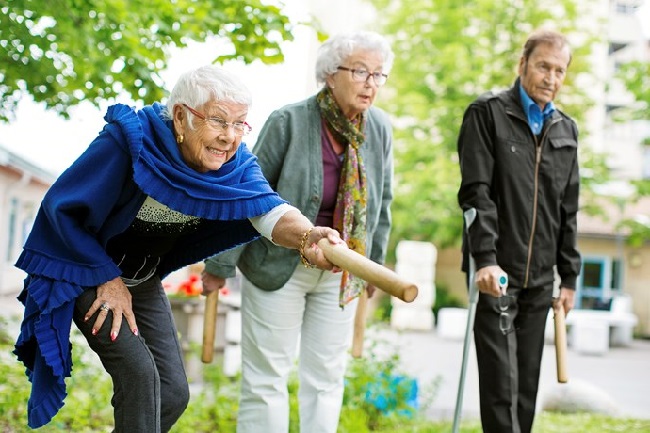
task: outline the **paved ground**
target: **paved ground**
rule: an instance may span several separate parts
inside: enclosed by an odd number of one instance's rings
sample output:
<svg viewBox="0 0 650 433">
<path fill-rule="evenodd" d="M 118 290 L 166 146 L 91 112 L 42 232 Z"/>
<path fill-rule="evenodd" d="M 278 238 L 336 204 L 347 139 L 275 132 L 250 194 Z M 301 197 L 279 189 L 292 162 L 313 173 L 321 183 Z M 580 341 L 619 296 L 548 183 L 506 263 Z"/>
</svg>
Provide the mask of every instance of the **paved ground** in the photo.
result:
<svg viewBox="0 0 650 433">
<path fill-rule="evenodd" d="M 538 401 L 538 407 L 552 395 L 562 391 L 561 387 L 570 387 L 602 393 L 611 398 L 618 409 L 619 415 L 646 419 L 650 419 L 650 341 L 634 340 L 631 346 L 611 348 L 607 354 L 600 356 L 581 355 L 569 348 L 567 355 L 569 380 L 567 384 L 558 384 L 556 378 L 555 349 L 553 344 L 546 344 L 543 360 Z M 419 378 L 420 387 L 432 382 L 436 377 L 441 378 L 438 393 L 429 410 L 429 415 L 435 419 L 453 419 L 461 365 L 462 361 L 463 341 L 441 339 L 435 331 L 417 332 L 398 332 L 390 330 L 383 330 L 378 332 L 380 339 L 390 341 L 398 349 L 405 372 Z M 468 365 L 464 394 L 462 419 L 479 418 L 478 380 L 475 353 L 472 345 Z"/>
<path fill-rule="evenodd" d="M 611 397 L 617 406 L 621 415 L 646 419 L 650 419 L 650 341 L 634 340 L 630 346 L 610 349 L 604 356 L 586 356 L 569 349 L 568 354 L 569 383 L 562 385 L 556 383 L 555 354 L 554 345 L 546 345 L 542 368 L 539 399 L 540 405 L 548 395 L 557 391 L 558 387 L 565 387 L 589 385 Z M 440 382 L 437 394 L 427 414 L 434 419 L 453 419 L 462 355 L 463 340 L 444 340 L 433 331 L 420 332 L 412 331 L 402 332 L 386 329 L 379 331 L 369 328 L 365 338 L 388 342 L 384 350 L 398 350 L 404 372 L 418 378 L 421 387 L 425 387 L 438 377 Z M 466 378 L 462 419 L 478 418 L 478 382 L 475 355 L 472 347 Z M 0 316 L 19 315 L 23 310 L 14 296 L 0 296 Z M 17 329 L 13 326 L 9 331 L 12 336 L 17 335 Z"/>
</svg>

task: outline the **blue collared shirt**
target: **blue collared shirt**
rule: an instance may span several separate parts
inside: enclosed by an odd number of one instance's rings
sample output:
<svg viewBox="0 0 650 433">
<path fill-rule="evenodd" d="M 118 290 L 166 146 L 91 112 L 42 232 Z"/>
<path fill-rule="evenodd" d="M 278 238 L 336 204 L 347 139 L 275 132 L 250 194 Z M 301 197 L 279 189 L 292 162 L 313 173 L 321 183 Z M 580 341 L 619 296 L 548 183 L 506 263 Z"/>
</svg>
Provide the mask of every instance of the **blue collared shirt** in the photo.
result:
<svg viewBox="0 0 650 433">
<path fill-rule="evenodd" d="M 552 101 L 547 104 L 542 112 L 537 104 L 528 95 L 521 84 L 519 86 L 519 91 L 522 105 L 527 116 L 528 122 L 533 134 L 538 135 L 541 133 L 544 123 L 551 115 L 555 111 L 555 107 Z"/>
</svg>

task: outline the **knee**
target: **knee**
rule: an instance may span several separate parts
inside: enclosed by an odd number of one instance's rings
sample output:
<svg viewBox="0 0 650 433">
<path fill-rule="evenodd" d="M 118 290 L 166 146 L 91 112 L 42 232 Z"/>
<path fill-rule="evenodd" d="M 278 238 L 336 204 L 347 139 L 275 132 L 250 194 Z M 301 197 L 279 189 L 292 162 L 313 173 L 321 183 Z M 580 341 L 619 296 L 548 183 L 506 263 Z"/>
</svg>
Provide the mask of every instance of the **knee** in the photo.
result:
<svg viewBox="0 0 650 433">
<path fill-rule="evenodd" d="M 161 411 L 175 414 L 179 416 L 186 410 L 190 398 L 189 387 L 186 380 L 182 381 L 179 381 L 165 385 L 161 384 Z"/>
</svg>

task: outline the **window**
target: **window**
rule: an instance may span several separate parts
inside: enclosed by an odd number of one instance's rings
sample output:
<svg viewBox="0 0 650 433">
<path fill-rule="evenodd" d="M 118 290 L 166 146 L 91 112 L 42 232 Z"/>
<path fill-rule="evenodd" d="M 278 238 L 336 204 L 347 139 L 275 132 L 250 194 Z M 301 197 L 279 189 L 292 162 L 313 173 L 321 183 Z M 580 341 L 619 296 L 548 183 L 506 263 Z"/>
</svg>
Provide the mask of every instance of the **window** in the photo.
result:
<svg viewBox="0 0 650 433">
<path fill-rule="evenodd" d="M 8 226 L 7 228 L 8 232 L 6 250 L 6 261 L 9 262 L 13 260 L 12 254 L 15 242 L 16 242 L 16 224 L 18 209 L 18 201 L 16 198 L 12 198 L 9 203 Z"/>
<path fill-rule="evenodd" d="M 631 1 L 627 0 L 627 1 L 623 0 L 623 1 L 619 0 L 614 2 L 615 4 L 615 11 L 618 13 L 628 15 L 633 15 L 639 7 L 639 2 Z"/>
<path fill-rule="evenodd" d="M 612 291 L 622 292 L 622 288 L 621 263 L 619 259 L 613 259 L 611 265 L 611 274 L 610 287 Z"/>
<path fill-rule="evenodd" d="M 583 277 L 583 288 L 588 289 L 601 289 L 603 281 L 604 265 L 602 262 L 590 261 L 585 260 L 582 273 Z"/>
<path fill-rule="evenodd" d="M 21 247 L 26 241 L 28 236 L 31 231 L 35 218 L 35 214 L 36 210 L 35 203 L 30 201 L 26 201 L 23 205 L 22 226 L 22 232 Z"/>
<path fill-rule="evenodd" d="M 609 299 L 615 291 L 621 291 L 623 279 L 622 280 L 621 264 L 620 260 L 607 256 L 584 256 L 583 262 L 578 284 L 576 306 L 580 308 L 596 308 L 605 300 Z"/>
</svg>

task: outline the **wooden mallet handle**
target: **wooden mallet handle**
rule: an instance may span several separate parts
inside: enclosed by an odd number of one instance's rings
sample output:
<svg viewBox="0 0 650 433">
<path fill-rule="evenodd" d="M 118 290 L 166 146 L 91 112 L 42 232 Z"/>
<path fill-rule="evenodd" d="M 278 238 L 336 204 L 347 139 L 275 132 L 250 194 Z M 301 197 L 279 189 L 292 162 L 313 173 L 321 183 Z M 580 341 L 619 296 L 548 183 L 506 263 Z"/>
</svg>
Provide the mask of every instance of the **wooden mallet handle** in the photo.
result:
<svg viewBox="0 0 650 433">
<path fill-rule="evenodd" d="M 204 313 L 203 336 L 202 355 L 201 359 L 203 363 L 211 363 L 213 359 L 215 346 L 215 338 L 217 314 L 219 290 L 215 290 L 206 297 Z"/>
<path fill-rule="evenodd" d="M 416 285 L 402 279 L 393 271 L 368 259 L 362 255 L 342 245 L 332 245 L 328 239 L 324 238 L 318 242 L 318 246 L 323 252 L 325 258 L 338 267 L 373 285 L 377 288 L 408 303 L 412 302 L 416 297 L 418 293 L 418 289 Z"/>
<path fill-rule="evenodd" d="M 364 337 L 366 322 L 366 315 L 368 295 L 366 290 L 363 290 L 358 300 L 354 323 L 353 339 L 351 351 L 351 355 L 355 358 L 361 358 L 363 351 Z"/>
<path fill-rule="evenodd" d="M 564 307 L 561 304 L 557 310 L 554 309 L 555 344 L 556 352 L 557 374 L 557 381 L 560 383 L 566 383 L 568 380 L 567 365 L 566 355 L 567 349 L 567 344 L 566 327 Z"/>
</svg>

